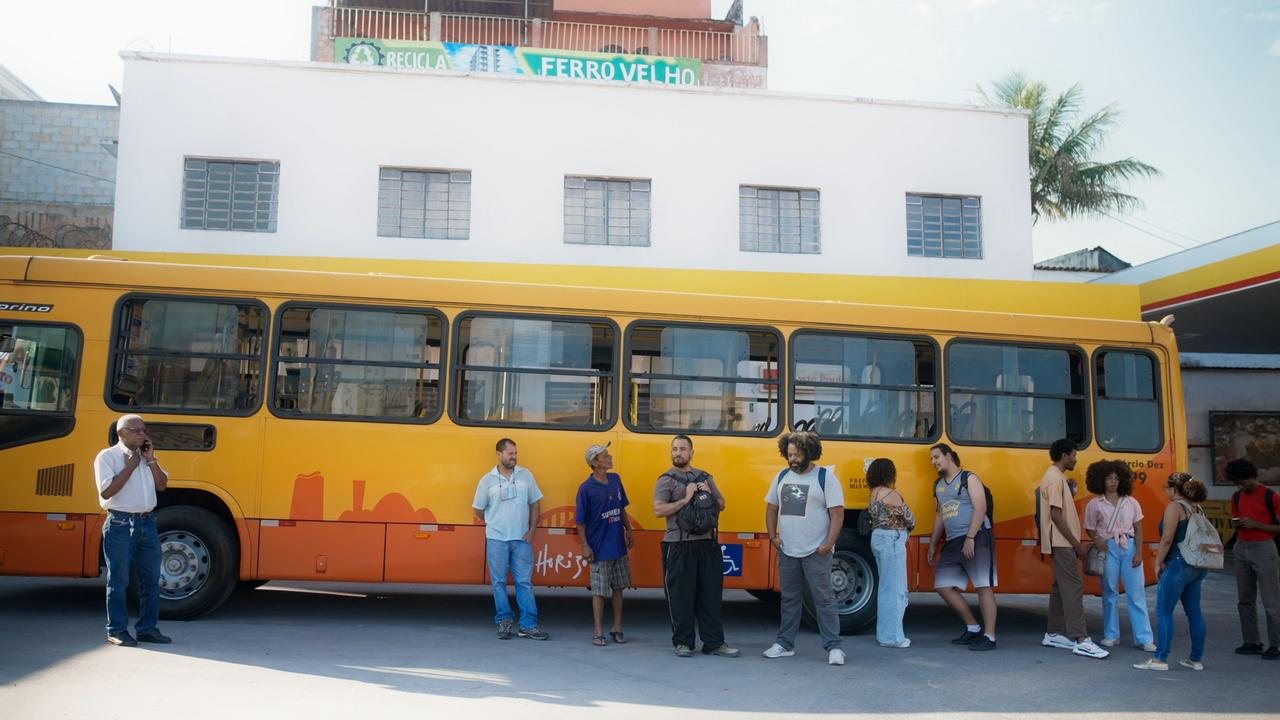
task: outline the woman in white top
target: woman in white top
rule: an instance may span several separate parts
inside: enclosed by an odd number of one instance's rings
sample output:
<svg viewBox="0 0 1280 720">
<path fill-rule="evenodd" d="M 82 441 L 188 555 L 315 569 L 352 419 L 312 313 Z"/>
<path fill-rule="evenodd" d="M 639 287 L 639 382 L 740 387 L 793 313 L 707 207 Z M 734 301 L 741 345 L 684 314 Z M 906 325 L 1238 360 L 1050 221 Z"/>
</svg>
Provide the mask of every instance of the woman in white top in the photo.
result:
<svg viewBox="0 0 1280 720">
<path fill-rule="evenodd" d="M 1155 652 L 1154 638 L 1146 604 L 1142 546 L 1143 542 L 1143 516 L 1140 504 L 1132 497 L 1133 475 L 1126 463 L 1118 460 L 1104 461 L 1092 463 L 1086 471 L 1086 487 L 1095 496 L 1086 507 L 1084 525 L 1091 535 L 1097 548 L 1107 554 L 1102 586 L 1104 629 L 1102 646 L 1113 647 L 1120 643 L 1120 624 L 1118 612 L 1119 586 L 1123 583 L 1127 598 L 1128 613 L 1135 646 L 1148 652 Z"/>
</svg>

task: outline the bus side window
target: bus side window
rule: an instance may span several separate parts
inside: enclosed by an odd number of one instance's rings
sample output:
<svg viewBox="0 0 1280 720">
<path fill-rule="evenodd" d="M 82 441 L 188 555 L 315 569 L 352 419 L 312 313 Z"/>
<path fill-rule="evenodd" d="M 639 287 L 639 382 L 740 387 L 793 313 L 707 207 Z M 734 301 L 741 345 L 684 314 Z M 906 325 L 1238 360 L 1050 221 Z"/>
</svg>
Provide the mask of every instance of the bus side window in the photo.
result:
<svg viewBox="0 0 1280 720">
<path fill-rule="evenodd" d="M 1081 448 L 1088 444 L 1089 434 L 1084 356 L 1078 349 L 1069 347 L 1023 346 L 973 340 L 956 340 L 949 345 L 947 353 L 947 385 L 949 413 L 949 436 L 958 443 L 1046 447 L 1059 438 L 1070 438 Z"/>
<path fill-rule="evenodd" d="M 81 339 L 77 330 L 71 326 L 11 323 L 0 323 L 0 448 L 59 437 L 69 433 L 74 425 L 73 404 L 81 351 Z"/>
<path fill-rule="evenodd" d="M 1161 412 L 1156 380 L 1156 361 L 1149 353 L 1115 350 L 1100 350 L 1094 355 L 1097 432 L 1099 444 L 1105 449 L 1115 451 L 1148 452 L 1158 450 L 1162 444 Z"/>
</svg>

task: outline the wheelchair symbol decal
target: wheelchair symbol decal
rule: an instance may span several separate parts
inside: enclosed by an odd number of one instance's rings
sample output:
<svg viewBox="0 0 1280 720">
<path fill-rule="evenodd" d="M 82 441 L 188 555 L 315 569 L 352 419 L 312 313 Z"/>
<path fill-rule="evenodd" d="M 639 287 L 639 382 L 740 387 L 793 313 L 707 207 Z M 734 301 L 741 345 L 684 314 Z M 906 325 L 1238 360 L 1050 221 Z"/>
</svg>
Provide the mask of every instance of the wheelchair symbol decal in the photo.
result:
<svg viewBox="0 0 1280 720">
<path fill-rule="evenodd" d="M 723 575 L 737 577 L 742 575 L 743 555 L 743 544 L 721 544 L 722 553 Z"/>
</svg>

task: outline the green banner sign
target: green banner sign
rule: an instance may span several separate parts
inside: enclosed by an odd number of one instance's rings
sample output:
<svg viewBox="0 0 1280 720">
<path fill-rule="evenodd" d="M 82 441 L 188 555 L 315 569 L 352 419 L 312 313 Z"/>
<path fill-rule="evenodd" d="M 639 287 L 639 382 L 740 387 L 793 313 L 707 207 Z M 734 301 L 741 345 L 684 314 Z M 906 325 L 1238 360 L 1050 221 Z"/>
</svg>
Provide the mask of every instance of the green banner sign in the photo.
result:
<svg viewBox="0 0 1280 720">
<path fill-rule="evenodd" d="M 373 65 L 404 69 L 452 70 L 462 72 L 483 72 L 606 81 L 671 85 L 701 85 L 702 61 L 695 59 L 637 55 L 582 52 L 551 49 L 425 41 L 407 41 L 341 37 L 335 39 L 335 61 L 346 64 Z"/>
</svg>

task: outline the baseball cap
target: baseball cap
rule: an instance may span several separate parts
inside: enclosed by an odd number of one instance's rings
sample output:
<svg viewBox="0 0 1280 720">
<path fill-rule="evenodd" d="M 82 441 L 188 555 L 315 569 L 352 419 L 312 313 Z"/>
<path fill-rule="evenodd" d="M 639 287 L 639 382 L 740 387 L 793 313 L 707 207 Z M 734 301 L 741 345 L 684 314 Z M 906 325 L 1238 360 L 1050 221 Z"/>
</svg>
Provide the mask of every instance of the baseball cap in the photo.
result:
<svg viewBox="0 0 1280 720">
<path fill-rule="evenodd" d="M 612 443 L 608 442 L 602 445 L 598 444 L 590 446 L 585 453 L 585 457 L 586 461 L 589 465 L 593 463 L 594 459 L 605 452 Z"/>
</svg>

